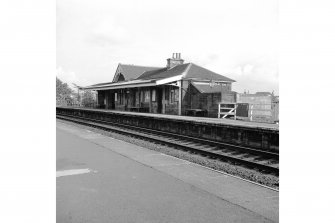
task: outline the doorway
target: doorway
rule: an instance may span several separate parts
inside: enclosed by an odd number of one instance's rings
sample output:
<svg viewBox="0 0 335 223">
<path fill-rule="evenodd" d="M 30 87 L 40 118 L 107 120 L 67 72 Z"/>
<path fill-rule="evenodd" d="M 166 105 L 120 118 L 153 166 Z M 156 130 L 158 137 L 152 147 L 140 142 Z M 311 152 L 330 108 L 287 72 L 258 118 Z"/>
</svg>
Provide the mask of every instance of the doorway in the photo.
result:
<svg viewBox="0 0 335 223">
<path fill-rule="evenodd" d="M 163 89 L 161 88 L 157 88 L 157 113 L 161 114 L 162 112 L 162 98 L 163 100 L 162 96 L 162 93 Z"/>
</svg>

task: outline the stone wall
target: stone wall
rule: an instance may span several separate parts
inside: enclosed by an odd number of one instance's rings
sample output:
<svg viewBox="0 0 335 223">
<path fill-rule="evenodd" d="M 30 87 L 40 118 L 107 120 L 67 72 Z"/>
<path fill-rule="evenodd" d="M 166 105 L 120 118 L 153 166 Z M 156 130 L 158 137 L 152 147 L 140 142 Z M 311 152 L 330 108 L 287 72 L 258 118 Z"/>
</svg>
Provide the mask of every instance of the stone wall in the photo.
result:
<svg viewBox="0 0 335 223">
<path fill-rule="evenodd" d="M 274 100 L 274 96 L 270 94 L 269 95 L 247 94 L 238 94 L 237 101 L 239 103 L 248 103 L 249 105 L 248 120 L 252 121 L 263 122 L 267 122 L 272 123 L 276 121 L 279 121 L 279 111 L 278 106 L 279 102 L 275 103 Z"/>
</svg>

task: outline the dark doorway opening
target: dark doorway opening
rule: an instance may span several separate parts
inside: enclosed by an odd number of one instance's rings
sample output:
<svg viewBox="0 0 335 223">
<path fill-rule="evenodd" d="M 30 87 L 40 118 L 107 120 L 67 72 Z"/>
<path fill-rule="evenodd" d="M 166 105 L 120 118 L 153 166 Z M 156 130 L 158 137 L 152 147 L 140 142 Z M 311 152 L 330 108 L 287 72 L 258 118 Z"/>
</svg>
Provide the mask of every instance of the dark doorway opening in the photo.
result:
<svg viewBox="0 0 335 223">
<path fill-rule="evenodd" d="M 113 91 L 112 90 L 111 97 L 111 107 L 114 111 L 115 109 L 115 103 L 117 99 L 116 100 L 117 94 L 117 93 Z"/>
<path fill-rule="evenodd" d="M 161 114 L 162 112 L 162 93 L 163 89 L 162 88 L 158 88 L 157 91 L 157 113 Z"/>
</svg>

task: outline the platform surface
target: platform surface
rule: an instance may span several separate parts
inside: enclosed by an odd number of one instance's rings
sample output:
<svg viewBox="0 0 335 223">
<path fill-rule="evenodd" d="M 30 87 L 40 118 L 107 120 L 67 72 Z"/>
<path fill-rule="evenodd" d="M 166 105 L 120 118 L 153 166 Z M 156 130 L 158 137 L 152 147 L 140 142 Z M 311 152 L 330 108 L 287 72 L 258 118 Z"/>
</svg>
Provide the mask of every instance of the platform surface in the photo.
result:
<svg viewBox="0 0 335 223">
<path fill-rule="evenodd" d="M 214 118 L 201 117 L 185 116 L 170 115 L 164 114 L 142 113 L 138 112 L 116 111 L 117 110 L 99 109 L 88 108 L 78 107 L 62 107 L 65 108 L 77 109 L 90 110 L 104 112 L 133 115 L 143 116 L 150 117 L 160 118 L 189 121 L 202 123 L 217 124 L 227 125 L 241 127 L 264 129 L 279 131 L 279 124 L 263 123 L 257 122 L 253 122 L 237 120 L 224 119 Z"/>
<path fill-rule="evenodd" d="M 68 123 L 57 120 L 57 222 L 193 222 L 279 222 L 278 191 L 264 187 L 182 160 L 122 141 L 83 129 Z"/>
</svg>

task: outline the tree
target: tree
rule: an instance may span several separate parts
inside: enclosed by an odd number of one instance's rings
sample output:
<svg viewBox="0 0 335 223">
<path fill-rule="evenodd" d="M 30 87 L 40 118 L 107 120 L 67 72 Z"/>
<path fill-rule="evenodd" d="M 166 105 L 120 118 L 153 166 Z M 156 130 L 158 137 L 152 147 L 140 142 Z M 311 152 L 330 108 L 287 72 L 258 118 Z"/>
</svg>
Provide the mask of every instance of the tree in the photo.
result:
<svg viewBox="0 0 335 223">
<path fill-rule="evenodd" d="M 63 83 L 60 79 L 56 77 L 56 104 L 59 105 L 66 105 L 73 102 L 73 94 L 74 94 L 73 90 L 69 87 L 67 83 Z"/>
<path fill-rule="evenodd" d="M 95 105 L 96 103 L 96 99 L 95 95 L 92 91 L 88 90 L 85 90 L 82 96 L 82 105 L 85 107 L 91 107 Z"/>
</svg>

